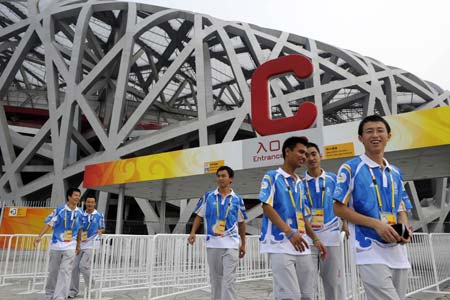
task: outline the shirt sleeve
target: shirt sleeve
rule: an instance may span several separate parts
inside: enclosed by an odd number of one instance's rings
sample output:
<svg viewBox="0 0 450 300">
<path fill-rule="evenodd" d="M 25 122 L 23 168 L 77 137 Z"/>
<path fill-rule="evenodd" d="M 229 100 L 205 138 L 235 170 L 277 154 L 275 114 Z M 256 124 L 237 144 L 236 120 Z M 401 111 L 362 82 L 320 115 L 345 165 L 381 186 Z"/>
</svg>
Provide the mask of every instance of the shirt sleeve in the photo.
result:
<svg viewBox="0 0 450 300">
<path fill-rule="evenodd" d="M 206 194 L 202 197 L 200 198 L 194 210 L 194 213 L 200 217 L 204 218 L 203 217 L 205 216 L 206 202 Z"/>
<path fill-rule="evenodd" d="M 105 229 L 105 221 L 103 213 L 100 213 L 99 228 L 100 229 Z"/>
<path fill-rule="evenodd" d="M 246 211 L 244 202 L 242 198 L 240 196 L 239 198 L 239 207 L 238 222 L 242 222 L 248 219 L 248 217 Z"/>
<path fill-rule="evenodd" d="M 57 209 L 54 209 L 45 220 L 44 222 L 48 225 L 52 227 L 54 227 L 54 225 L 58 218 Z"/>
<path fill-rule="evenodd" d="M 350 198 L 352 191 L 352 186 L 351 182 L 352 178 L 352 172 L 351 167 L 347 164 L 343 164 L 340 168 L 338 172 L 336 181 L 336 185 L 333 196 L 334 201 L 337 201 L 346 205 L 347 205 L 348 202 Z"/>
<path fill-rule="evenodd" d="M 265 203 L 273 207 L 273 198 L 275 190 L 272 177 L 268 174 L 265 174 L 261 182 L 259 197 L 259 200 L 263 203 Z"/>
</svg>

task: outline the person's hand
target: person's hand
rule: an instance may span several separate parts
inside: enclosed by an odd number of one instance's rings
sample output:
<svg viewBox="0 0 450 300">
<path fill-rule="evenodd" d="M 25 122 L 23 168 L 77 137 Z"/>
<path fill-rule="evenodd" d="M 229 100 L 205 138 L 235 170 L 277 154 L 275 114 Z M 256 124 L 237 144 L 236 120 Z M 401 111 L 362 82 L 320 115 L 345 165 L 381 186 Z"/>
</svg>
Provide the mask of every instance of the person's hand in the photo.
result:
<svg viewBox="0 0 450 300">
<path fill-rule="evenodd" d="M 191 245 L 193 245 L 195 241 L 196 237 L 195 238 L 195 234 L 191 233 L 188 238 L 188 243 Z"/>
<path fill-rule="evenodd" d="M 79 246 L 77 246 L 75 250 L 76 255 L 78 256 L 81 252 L 81 250 Z"/>
<path fill-rule="evenodd" d="M 100 237 L 102 236 L 102 230 L 98 230 L 97 232 L 97 236 Z"/>
<path fill-rule="evenodd" d="M 296 251 L 303 252 L 307 249 L 309 248 L 308 244 L 306 241 L 302 236 L 297 230 L 293 229 L 295 231 L 291 238 L 289 240 L 294 247 Z"/>
<path fill-rule="evenodd" d="M 41 238 L 39 235 L 33 242 L 34 246 L 37 248 L 41 240 Z"/>
<path fill-rule="evenodd" d="M 395 243 L 400 242 L 402 238 L 400 236 L 395 230 L 393 227 L 385 223 L 380 220 L 378 220 L 378 222 L 374 229 L 375 229 L 379 236 L 385 241 L 389 243 Z"/>
<path fill-rule="evenodd" d="M 345 235 L 347 239 L 349 238 L 350 234 L 347 223 L 345 222 L 343 222 L 341 230 L 343 232 L 345 232 Z"/>
<path fill-rule="evenodd" d="M 243 258 L 244 257 L 246 252 L 246 248 L 245 244 L 241 244 L 239 251 L 239 258 Z"/>
<path fill-rule="evenodd" d="M 325 246 L 323 244 L 319 239 L 315 239 L 313 243 L 314 245 L 318 250 L 319 251 L 321 260 L 324 261 L 327 257 L 327 250 Z"/>
</svg>

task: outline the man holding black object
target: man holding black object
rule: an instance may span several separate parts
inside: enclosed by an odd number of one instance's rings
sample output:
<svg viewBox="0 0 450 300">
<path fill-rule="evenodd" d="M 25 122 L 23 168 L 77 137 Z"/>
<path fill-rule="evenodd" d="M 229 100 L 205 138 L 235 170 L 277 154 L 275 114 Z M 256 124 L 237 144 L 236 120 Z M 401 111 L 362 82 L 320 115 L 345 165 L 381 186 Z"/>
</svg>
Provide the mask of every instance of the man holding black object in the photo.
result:
<svg viewBox="0 0 450 300">
<path fill-rule="evenodd" d="M 391 136 L 391 130 L 389 124 L 382 117 L 374 115 L 364 118 L 359 125 L 358 132 L 360 142 L 364 145 L 365 154 L 348 161 L 341 166 L 338 173 L 337 184 L 334 194 L 334 210 L 336 215 L 349 221 L 350 234 L 354 248 L 354 253 L 368 300 L 375 299 L 386 299 L 401 300 L 406 298 L 408 270 L 410 266 L 404 244 L 410 242 L 410 232 L 408 228 L 407 210 L 412 208 L 410 201 L 403 187 L 402 174 L 398 168 L 388 163 L 384 156 L 385 147 Z M 403 234 L 399 234 L 397 230 Z"/>
</svg>

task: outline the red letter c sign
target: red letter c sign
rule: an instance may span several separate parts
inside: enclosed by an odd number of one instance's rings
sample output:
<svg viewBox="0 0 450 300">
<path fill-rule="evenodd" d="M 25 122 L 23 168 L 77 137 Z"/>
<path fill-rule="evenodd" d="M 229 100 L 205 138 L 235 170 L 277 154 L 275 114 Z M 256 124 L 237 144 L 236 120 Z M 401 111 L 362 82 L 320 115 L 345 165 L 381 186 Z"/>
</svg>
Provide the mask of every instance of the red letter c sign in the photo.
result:
<svg viewBox="0 0 450 300">
<path fill-rule="evenodd" d="M 269 98 L 269 82 L 270 77 L 285 73 L 292 72 L 298 77 L 302 79 L 309 77 L 313 71 L 312 63 L 305 57 L 301 55 L 296 54 L 278 58 L 273 60 L 267 61 L 256 69 L 252 77 L 251 88 L 251 99 L 252 121 L 255 130 L 262 136 L 306 129 L 312 126 L 317 116 L 317 108 L 312 102 L 305 102 L 300 105 L 297 112 L 294 116 L 271 120 L 271 108 Z"/>
</svg>

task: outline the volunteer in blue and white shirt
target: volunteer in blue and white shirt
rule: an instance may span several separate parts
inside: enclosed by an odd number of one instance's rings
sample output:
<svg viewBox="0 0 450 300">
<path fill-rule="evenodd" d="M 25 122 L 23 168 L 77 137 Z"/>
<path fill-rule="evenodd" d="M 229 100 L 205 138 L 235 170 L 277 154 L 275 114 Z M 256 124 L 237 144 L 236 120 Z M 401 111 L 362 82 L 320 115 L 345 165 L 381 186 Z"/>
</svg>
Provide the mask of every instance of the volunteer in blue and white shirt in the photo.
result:
<svg viewBox="0 0 450 300">
<path fill-rule="evenodd" d="M 38 238 L 34 242 L 36 247 L 44 234 L 51 228 L 53 228 L 49 257 L 49 272 L 45 288 L 46 300 L 65 300 L 68 296 L 72 268 L 76 252 L 79 252 L 79 245 L 77 245 L 77 240 L 79 229 L 81 225 L 81 220 L 82 212 L 77 207 L 80 197 L 80 190 L 75 188 L 70 188 L 66 193 L 67 201 L 66 205 L 58 206 L 46 219 L 45 222 L 46 224 L 41 231 Z"/>
<path fill-rule="evenodd" d="M 231 189 L 231 184 L 234 176 L 234 172 L 229 166 L 220 166 L 216 173 L 217 189 L 207 192 L 199 201 L 194 211 L 196 215 L 188 241 L 192 245 L 195 241 L 195 236 L 202 219 L 205 220 L 204 224 L 206 235 L 207 258 L 210 272 L 211 296 L 211 300 L 231 300 L 236 299 L 236 289 L 235 285 L 236 277 L 236 272 L 239 260 L 245 255 L 245 221 L 247 217 L 243 199 Z"/>
<path fill-rule="evenodd" d="M 282 150 L 284 161 L 282 167 L 266 173 L 262 179 L 259 199 L 262 203 L 263 213 L 261 239 L 261 253 L 268 253 L 271 261 L 274 287 L 273 295 L 275 299 L 314 299 L 314 288 L 316 275 L 309 249 L 307 235 L 312 238 L 316 247 L 320 250 L 322 258 L 326 257 L 327 251 L 312 229 L 309 222 L 310 209 L 305 200 L 305 191 L 302 180 L 294 171 L 305 162 L 307 139 L 302 137 L 290 137 L 283 143 Z"/>
<path fill-rule="evenodd" d="M 321 156 L 319 148 L 316 144 L 312 143 L 307 144 L 306 164 L 307 170 L 304 177 L 304 183 L 306 190 L 306 201 L 311 209 L 311 226 L 319 238 L 326 247 L 328 255 L 326 260 L 320 260 L 318 253 L 318 249 L 313 246 L 311 250 L 313 255 L 314 265 L 319 268 L 320 274 L 323 284 L 324 293 L 327 300 L 345 299 L 345 293 L 342 282 L 345 278 L 343 277 L 342 250 L 340 244 L 340 225 L 338 217 L 335 216 L 333 209 L 333 195 L 336 184 L 336 174 L 321 169 Z M 342 231 L 348 231 L 344 222 L 342 226 Z"/>
<path fill-rule="evenodd" d="M 391 225 L 402 222 L 407 228 L 408 222 L 406 211 L 412 207 L 403 186 L 402 175 L 398 168 L 388 163 L 384 156 L 385 147 L 391 136 L 391 130 L 389 125 L 382 117 L 374 115 L 367 117 L 361 121 L 358 131 L 359 139 L 363 144 L 365 149 L 365 154 L 347 161 L 339 169 L 334 197 L 334 208 L 336 215 L 350 221 L 350 235 L 354 244 L 354 251 L 356 262 L 359 266 L 360 274 L 368 299 L 405 299 L 408 271 L 410 265 L 404 243 L 410 242 L 410 238 L 405 239 L 396 232 Z"/>
<path fill-rule="evenodd" d="M 83 275 L 85 287 L 89 288 L 91 261 L 92 261 L 93 249 L 98 249 L 100 246 L 100 238 L 105 229 L 105 223 L 103 214 L 95 209 L 96 203 L 96 199 L 95 195 L 89 195 L 86 199 L 85 203 L 86 209 L 82 215 L 81 240 L 80 246 L 81 250 L 79 254 L 76 256 L 72 272 L 71 285 L 70 284 L 69 298 L 74 298 L 78 295 L 79 289 L 80 272 Z M 92 281 L 91 286 L 95 285 Z"/>
</svg>

